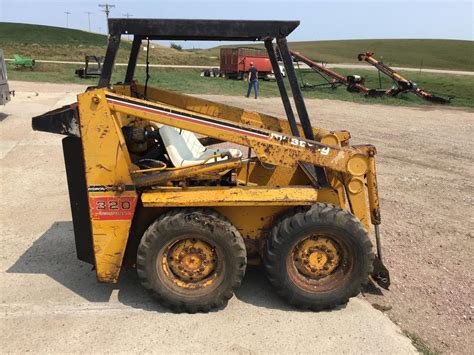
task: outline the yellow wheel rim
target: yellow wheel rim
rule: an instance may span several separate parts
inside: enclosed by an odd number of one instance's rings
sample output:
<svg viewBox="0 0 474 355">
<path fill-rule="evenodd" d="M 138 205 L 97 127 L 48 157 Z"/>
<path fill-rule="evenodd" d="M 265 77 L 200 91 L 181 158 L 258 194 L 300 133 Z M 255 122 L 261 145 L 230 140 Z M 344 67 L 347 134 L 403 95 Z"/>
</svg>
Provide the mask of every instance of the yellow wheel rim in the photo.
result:
<svg viewBox="0 0 474 355">
<path fill-rule="evenodd" d="M 338 245 L 333 240 L 325 237 L 311 236 L 299 242 L 294 248 L 292 252 L 292 256 L 293 262 L 300 274 L 312 279 L 320 279 L 332 274 L 340 264 L 341 256 Z"/>
<path fill-rule="evenodd" d="M 196 238 L 184 238 L 166 247 L 162 255 L 161 262 L 162 269 L 167 277 L 176 285 L 185 288 L 200 288 L 211 285 L 217 276 L 215 272 L 217 267 L 218 257 L 215 249 L 209 244 Z"/>
</svg>

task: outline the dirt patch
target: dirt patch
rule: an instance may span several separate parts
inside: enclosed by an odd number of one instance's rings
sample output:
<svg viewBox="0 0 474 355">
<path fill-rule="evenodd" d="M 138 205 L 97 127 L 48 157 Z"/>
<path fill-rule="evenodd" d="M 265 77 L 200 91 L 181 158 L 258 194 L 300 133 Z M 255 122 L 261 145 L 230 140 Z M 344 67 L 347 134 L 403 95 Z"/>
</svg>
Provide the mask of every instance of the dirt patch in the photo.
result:
<svg viewBox="0 0 474 355">
<path fill-rule="evenodd" d="M 378 177 L 382 209 L 382 224 L 381 229 L 385 263 L 392 273 L 392 289 L 380 296 L 368 293 L 362 295 L 371 303 L 383 308 L 390 317 L 404 329 L 426 340 L 431 348 L 442 352 L 455 353 L 469 353 L 474 346 L 473 335 L 474 298 L 473 247 L 474 232 L 473 213 L 473 192 L 474 170 L 473 161 L 474 111 L 439 107 L 427 109 L 366 105 L 326 100 L 307 100 L 308 110 L 314 124 L 329 129 L 345 129 L 351 131 L 353 144 L 367 143 L 374 144 L 378 151 Z M 284 117 L 281 102 L 277 99 L 248 100 L 239 97 L 205 96 L 212 100 Z"/>
</svg>

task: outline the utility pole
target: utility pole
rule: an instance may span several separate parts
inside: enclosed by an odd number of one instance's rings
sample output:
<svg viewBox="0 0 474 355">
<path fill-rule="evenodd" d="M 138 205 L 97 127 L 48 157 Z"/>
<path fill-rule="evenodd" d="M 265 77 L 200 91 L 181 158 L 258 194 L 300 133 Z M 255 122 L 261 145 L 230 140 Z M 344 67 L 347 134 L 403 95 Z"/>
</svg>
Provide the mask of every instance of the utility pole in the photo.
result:
<svg viewBox="0 0 474 355">
<path fill-rule="evenodd" d="M 108 28 L 108 22 L 110 10 L 111 9 L 115 7 L 115 5 L 110 4 L 106 3 L 104 4 L 99 4 L 98 6 L 104 9 L 101 11 L 105 12 L 107 20 L 107 30 Z"/>
<path fill-rule="evenodd" d="M 99 4 L 98 6 L 104 9 L 101 11 L 105 12 L 107 19 L 108 21 L 110 10 L 111 9 L 115 7 L 115 5 L 110 4 L 106 3 L 104 4 Z"/>
<path fill-rule="evenodd" d="M 68 18 L 71 13 L 72 12 L 67 11 L 63 12 L 66 14 L 66 28 L 69 28 L 68 22 Z"/>
<path fill-rule="evenodd" d="M 88 12 L 84 12 L 88 15 L 88 31 L 91 32 L 91 28 L 90 15 L 93 13 L 89 11 L 86 11 Z"/>
</svg>

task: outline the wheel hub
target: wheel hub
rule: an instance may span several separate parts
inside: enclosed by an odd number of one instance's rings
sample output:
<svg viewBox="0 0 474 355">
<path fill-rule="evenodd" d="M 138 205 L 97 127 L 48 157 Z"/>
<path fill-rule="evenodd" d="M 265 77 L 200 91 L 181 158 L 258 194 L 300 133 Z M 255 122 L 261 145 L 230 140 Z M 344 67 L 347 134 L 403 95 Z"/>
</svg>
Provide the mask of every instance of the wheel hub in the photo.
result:
<svg viewBox="0 0 474 355">
<path fill-rule="evenodd" d="M 189 282 L 195 282 L 203 280 L 213 272 L 216 266 L 217 257 L 214 248 L 205 242 L 192 238 L 181 240 L 174 244 L 167 254 L 168 254 L 167 262 L 169 267 L 173 273 L 178 279 Z"/>
<path fill-rule="evenodd" d="M 296 245 L 293 250 L 293 262 L 300 274 L 313 279 L 319 279 L 329 275 L 340 265 L 340 254 L 339 249 L 336 243 L 330 239 L 325 237 L 320 237 L 312 236 L 303 240 Z"/>
</svg>

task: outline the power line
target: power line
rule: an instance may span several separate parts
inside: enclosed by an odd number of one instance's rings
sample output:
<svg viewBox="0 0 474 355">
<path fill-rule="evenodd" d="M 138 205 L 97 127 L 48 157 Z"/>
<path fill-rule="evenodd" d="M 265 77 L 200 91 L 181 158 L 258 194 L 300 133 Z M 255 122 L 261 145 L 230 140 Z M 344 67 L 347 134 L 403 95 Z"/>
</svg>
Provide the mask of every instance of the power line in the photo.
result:
<svg viewBox="0 0 474 355">
<path fill-rule="evenodd" d="M 68 20 L 69 16 L 71 13 L 72 12 L 67 11 L 63 12 L 66 14 L 66 28 L 69 28 Z"/>
<path fill-rule="evenodd" d="M 84 12 L 88 15 L 88 31 L 91 32 L 91 27 L 90 16 L 92 13 L 93 12 L 88 11 Z"/>
</svg>

